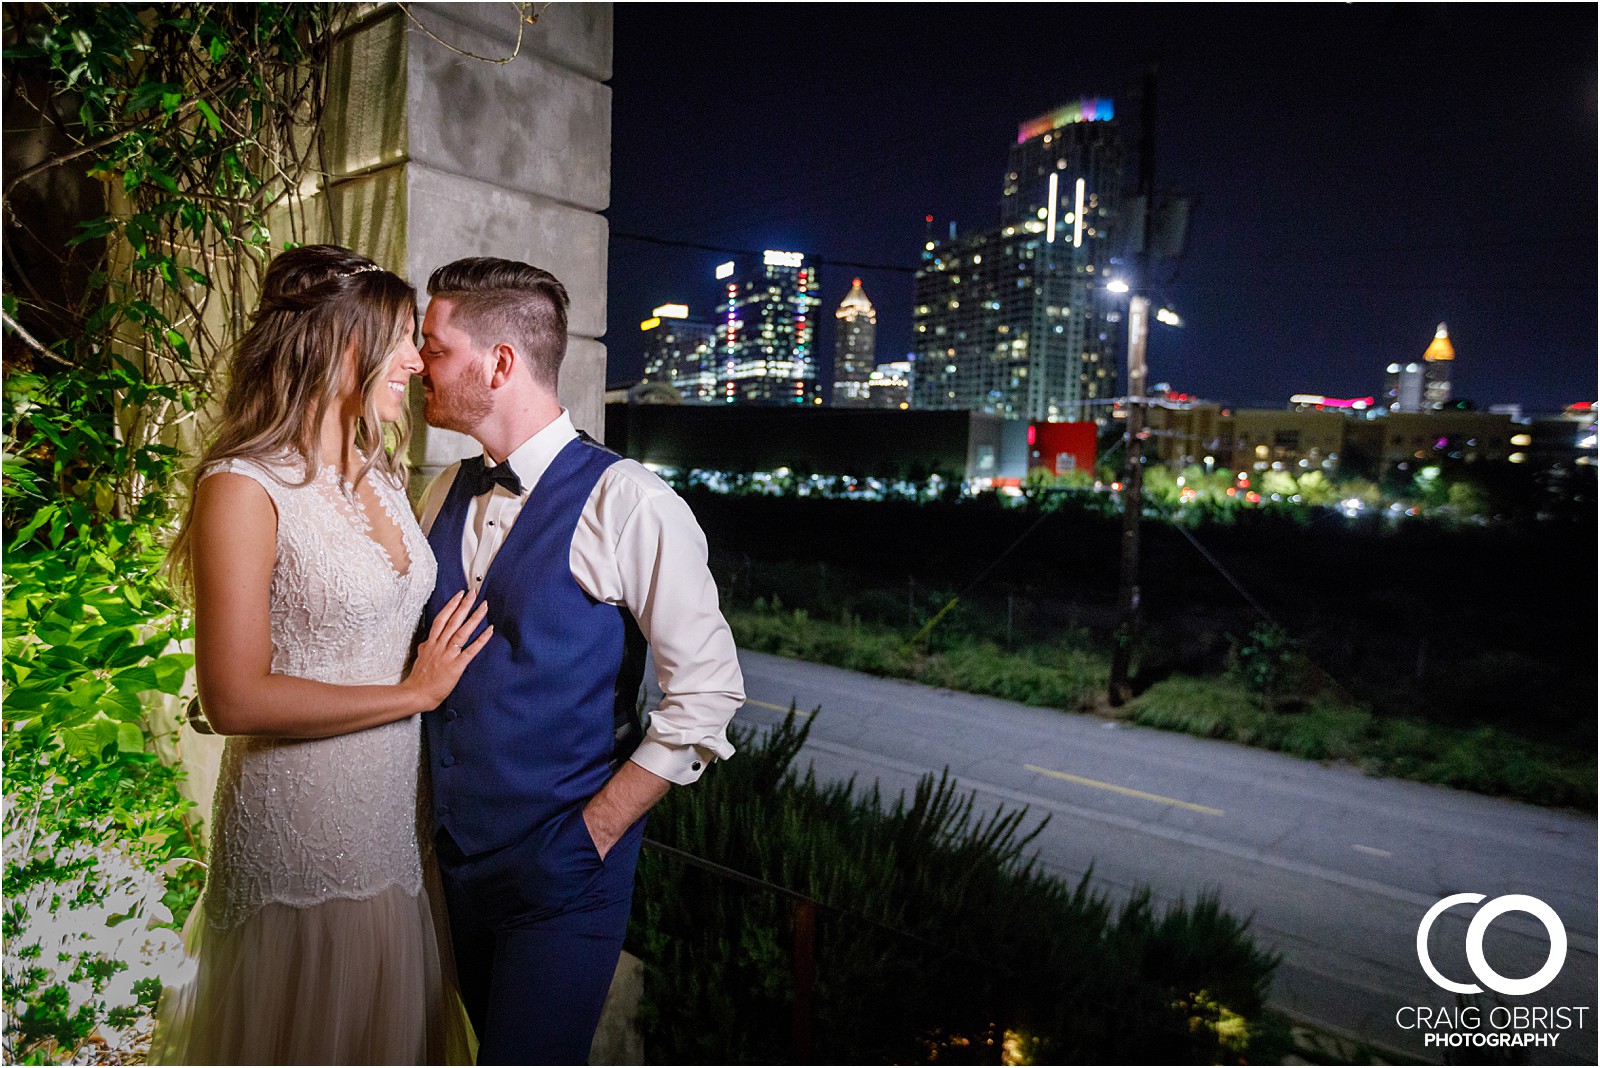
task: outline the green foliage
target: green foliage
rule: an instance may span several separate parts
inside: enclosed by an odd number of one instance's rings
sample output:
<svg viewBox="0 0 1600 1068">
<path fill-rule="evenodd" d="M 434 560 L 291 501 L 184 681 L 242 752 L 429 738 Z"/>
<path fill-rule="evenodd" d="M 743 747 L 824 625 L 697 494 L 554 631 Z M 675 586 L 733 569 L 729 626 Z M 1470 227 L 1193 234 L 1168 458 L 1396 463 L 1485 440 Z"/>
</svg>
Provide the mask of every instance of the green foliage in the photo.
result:
<svg viewBox="0 0 1600 1068">
<path fill-rule="evenodd" d="M 1534 742 L 1494 727 L 1461 728 L 1408 717 L 1376 716 L 1366 707 L 1313 698 L 1302 711 L 1292 716 L 1266 710 L 1238 680 L 1175 677 L 1153 685 L 1131 706 L 1134 723 L 1279 750 L 1309 759 L 1350 761 L 1375 774 L 1390 775 L 1536 803 L 1593 810 L 1596 802 L 1596 763 L 1592 752 Z"/>
<path fill-rule="evenodd" d="M 162 984 L 182 964 L 182 947 L 177 928 L 199 894 L 200 868 L 190 862 L 195 847 L 184 819 L 190 805 L 178 792 L 179 771 L 148 752 L 118 750 L 114 741 L 98 755 L 80 757 L 8 736 L 5 756 L 6 818 L 4 876 L 7 894 L 4 987 L 6 1060 L 44 1062 L 73 1059 L 92 1035 L 108 1050 L 128 1057 L 148 1038 L 149 1020 Z"/>
<path fill-rule="evenodd" d="M 1261 695 L 1269 708 L 1274 707 L 1277 698 L 1302 664 L 1303 658 L 1298 645 L 1279 627 L 1270 624 L 1256 626 L 1246 640 L 1238 645 L 1235 657 L 1235 670 L 1249 689 Z"/>
<path fill-rule="evenodd" d="M 80 1058 L 86 1042 L 134 1058 L 162 979 L 179 960 L 175 931 L 196 897 L 198 848 L 178 788 L 182 770 L 162 763 L 165 704 L 182 690 L 193 659 L 181 649 L 189 625 L 160 574 L 180 453 L 222 354 L 242 330 L 243 308 L 270 241 L 269 213 L 297 228 L 294 206 L 315 145 L 328 38 L 341 9 L 326 4 L 12 4 L 5 9 L 7 118 L 18 130 L 32 125 L 50 155 L 7 176 L 6 207 L 16 217 L 18 195 L 53 212 L 61 187 L 93 191 L 65 248 L 35 239 L 29 229 L 8 230 L 4 304 L 8 332 L 4 386 L 4 668 L 5 875 L 8 895 L 4 1039 L 7 1058 L 44 1062 Z"/>
<path fill-rule="evenodd" d="M 791 767 L 807 734 L 792 717 L 764 737 L 740 735 L 738 758 L 720 766 L 691 791 L 675 791 L 652 813 L 649 834 L 659 841 L 819 901 L 812 1059 L 814 1063 L 994 1063 L 1001 1041 L 1057 1062 L 1188 1063 L 1277 1057 L 1284 1034 L 1262 1008 L 1276 960 L 1254 947 L 1244 923 L 1220 910 L 1214 898 L 1157 912 L 1143 890 L 1119 909 L 1083 881 L 1070 887 L 1042 873 L 1026 852 L 1043 823 L 1028 832 L 1024 810 L 982 815 L 947 775 L 923 777 L 913 792 L 886 805 L 876 789 L 821 782 Z M 789 1060 L 794 994 L 792 901 L 774 890 L 744 884 L 646 849 L 630 938 L 646 962 L 645 1045 L 660 1063 L 783 1063 Z"/>
<path fill-rule="evenodd" d="M 785 612 L 770 607 L 763 600 L 752 610 L 729 609 L 726 614 L 740 647 L 890 677 L 904 678 L 937 686 L 998 697 L 1038 706 L 1075 709 L 1089 705 L 1105 687 L 1110 667 L 1104 656 L 1070 640 L 1009 652 L 991 642 L 958 637 L 929 652 L 912 648 L 900 629 L 863 623 L 848 613 L 841 622 L 816 619 L 800 608 Z"/>
</svg>

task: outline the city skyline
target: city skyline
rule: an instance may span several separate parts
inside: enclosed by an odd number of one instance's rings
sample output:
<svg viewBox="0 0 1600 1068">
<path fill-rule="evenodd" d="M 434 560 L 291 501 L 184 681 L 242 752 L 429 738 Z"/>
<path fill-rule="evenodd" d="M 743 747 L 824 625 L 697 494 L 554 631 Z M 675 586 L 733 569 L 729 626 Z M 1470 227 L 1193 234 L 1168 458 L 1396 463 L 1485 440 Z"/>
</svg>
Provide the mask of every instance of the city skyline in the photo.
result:
<svg viewBox="0 0 1600 1068">
<path fill-rule="evenodd" d="M 828 9 L 617 8 L 608 348 L 613 382 L 639 375 L 638 321 L 664 299 L 713 304 L 712 268 L 733 250 L 796 249 L 818 265 L 818 297 L 836 304 L 860 275 L 878 307 L 878 360 L 911 351 L 911 281 L 929 214 L 968 233 L 994 224 L 999 206 L 994 183 L 1020 122 L 1087 95 L 1116 99 L 1119 119 L 1137 107 L 1137 80 L 1146 63 L 1158 64 L 1157 188 L 1195 198 L 1189 248 L 1171 281 L 1156 288 L 1184 317 L 1183 331 L 1157 327 L 1150 342 L 1151 379 L 1235 405 L 1283 406 L 1296 392 L 1358 397 L 1381 392 L 1386 365 L 1419 358 L 1439 321 L 1448 321 L 1460 356 L 1452 372 L 1455 397 L 1540 411 L 1591 398 L 1595 388 L 1595 24 L 1575 9 L 1340 7 L 1276 9 L 1079 6 L 1045 16 L 1096 41 L 1065 63 L 1019 57 L 1016 44 L 1042 30 L 1028 9 L 952 5 L 926 11 L 913 42 L 895 9 L 854 8 L 849 36 L 833 35 Z M 687 64 L 675 43 L 711 47 L 716 63 Z M 783 49 L 771 53 L 758 31 L 782 17 Z M 832 352 L 832 319 L 823 316 L 816 352 Z M 886 38 L 904 45 L 886 60 L 873 43 Z"/>
</svg>

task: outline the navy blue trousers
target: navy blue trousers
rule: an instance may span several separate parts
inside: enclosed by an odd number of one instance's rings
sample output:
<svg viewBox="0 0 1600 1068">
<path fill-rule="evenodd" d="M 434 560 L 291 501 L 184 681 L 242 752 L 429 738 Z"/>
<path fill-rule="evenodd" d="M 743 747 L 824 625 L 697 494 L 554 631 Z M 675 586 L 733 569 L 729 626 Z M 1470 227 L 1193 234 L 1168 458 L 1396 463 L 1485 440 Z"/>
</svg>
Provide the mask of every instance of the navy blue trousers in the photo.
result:
<svg viewBox="0 0 1600 1068">
<path fill-rule="evenodd" d="M 645 820 L 641 818 L 600 860 L 578 805 L 540 827 L 514 845 L 466 857 L 446 831 L 437 833 L 438 853 L 462 997 L 480 1043 L 478 1064 L 585 1065 L 622 947 Z"/>
</svg>

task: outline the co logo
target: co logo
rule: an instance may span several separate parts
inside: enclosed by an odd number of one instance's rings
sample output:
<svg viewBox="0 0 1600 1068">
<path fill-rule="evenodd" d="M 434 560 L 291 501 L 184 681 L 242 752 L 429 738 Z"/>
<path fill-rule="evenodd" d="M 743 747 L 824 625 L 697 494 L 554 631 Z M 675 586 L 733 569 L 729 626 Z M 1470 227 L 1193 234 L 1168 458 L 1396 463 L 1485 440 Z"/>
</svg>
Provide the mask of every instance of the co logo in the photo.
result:
<svg viewBox="0 0 1600 1068">
<path fill-rule="evenodd" d="M 1495 898 L 1479 910 L 1469 924 L 1465 944 L 1467 959 L 1476 978 L 1485 986 L 1501 994 L 1514 996 L 1535 993 L 1550 984 L 1564 966 L 1568 945 L 1564 925 L 1554 910 L 1540 899 L 1528 895 L 1512 894 Z M 1501 975 L 1490 966 L 1484 955 L 1483 942 L 1488 928 L 1495 919 L 1507 912 L 1525 912 L 1539 920 L 1546 928 L 1550 942 L 1550 951 L 1544 966 L 1532 975 L 1522 979 L 1512 979 Z M 1443 898 L 1430 908 L 1420 923 L 1417 935 L 1417 951 L 1420 964 L 1430 979 L 1445 990 L 1463 994 L 1481 993 L 1483 988 L 1475 984 L 1454 982 L 1441 974 L 1431 962 L 1428 949 L 1429 933 L 1436 919 L 1445 911 L 1458 904 L 1475 904 L 1486 900 L 1483 894 L 1461 893 Z"/>
</svg>

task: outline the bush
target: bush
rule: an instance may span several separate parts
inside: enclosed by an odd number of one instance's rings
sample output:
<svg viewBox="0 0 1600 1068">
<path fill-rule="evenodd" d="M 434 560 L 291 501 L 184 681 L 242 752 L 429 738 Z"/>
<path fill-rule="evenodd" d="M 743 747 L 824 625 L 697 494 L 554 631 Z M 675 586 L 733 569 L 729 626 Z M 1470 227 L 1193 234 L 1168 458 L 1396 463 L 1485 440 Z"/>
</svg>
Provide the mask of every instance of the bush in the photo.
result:
<svg viewBox="0 0 1600 1068">
<path fill-rule="evenodd" d="M 1155 684 L 1132 705 L 1131 719 L 1143 725 L 1281 750 L 1307 759 L 1351 761 L 1372 774 L 1391 775 L 1545 805 L 1563 805 L 1593 811 L 1596 801 L 1596 763 L 1592 754 L 1576 753 L 1569 748 L 1530 741 L 1495 727 L 1459 728 L 1414 718 L 1375 715 L 1363 705 L 1343 705 L 1324 699 L 1312 699 L 1301 713 L 1287 714 L 1263 710 L 1255 697 L 1238 680 L 1177 677 Z"/>
<path fill-rule="evenodd" d="M 1069 642 L 1035 646 L 1015 652 L 1004 651 L 992 642 L 956 637 L 936 642 L 936 651 L 925 653 L 910 646 L 906 637 L 895 628 L 866 624 L 847 613 L 841 622 L 815 619 L 802 609 L 785 612 L 760 601 L 754 610 L 730 609 L 726 614 L 738 644 L 745 648 L 887 677 L 903 678 L 960 691 L 987 695 L 1043 707 L 1076 709 L 1088 706 L 1105 687 L 1110 668 L 1103 656 Z"/>
<path fill-rule="evenodd" d="M 4 1048 L 7 1063 L 79 1062 L 87 1046 L 120 1060 L 143 1050 L 162 983 L 172 981 L 185 959 L 177 928 L 199 894 L 200 866 L 183 861 L 196 851 L 183 817 L 191 805 L 178 794 L 179 771 L 149 753 L 117 753 L 114 743 L 94 757 L 77 757 L 15 739 L 7 744 L 4 874 L 7 895 L 4 982 L 5 1019 Z"/>
<path fill-rule="evenodd" d="M 1116 909 L 1085 880 L 1072 887 L 1042 873 L 1025 851 L 1041 827 L 1024 831 L 1025 810 L 981 815 L 947 775 L 923 777 L 913 793 L 885 806 L 876 788 L 821 783 L 791 767 L 808 733 L 791 717 L 764 737 L 739 734 L 740 754 L 689 790 L 671 792 L 651 816 L 651 839 L 822 902 L 817 930 L 812 1062 L 820 1063 L 995 1062 L 999 1043 L 1049 1061 L 1184 1063 L 1280 1057 L 1285 1032 L 1263 1007 L 1276 959 L 1254 947 L 1246 926 L 1210 899 L 1157 912 L 1144 890 Z M 791 898 L 646 848 L 629 942 L 645 962 L 644 1047 L 657 1063 L 779 1063 L 788 1062 L 795 990 Z"/>
</svg>

